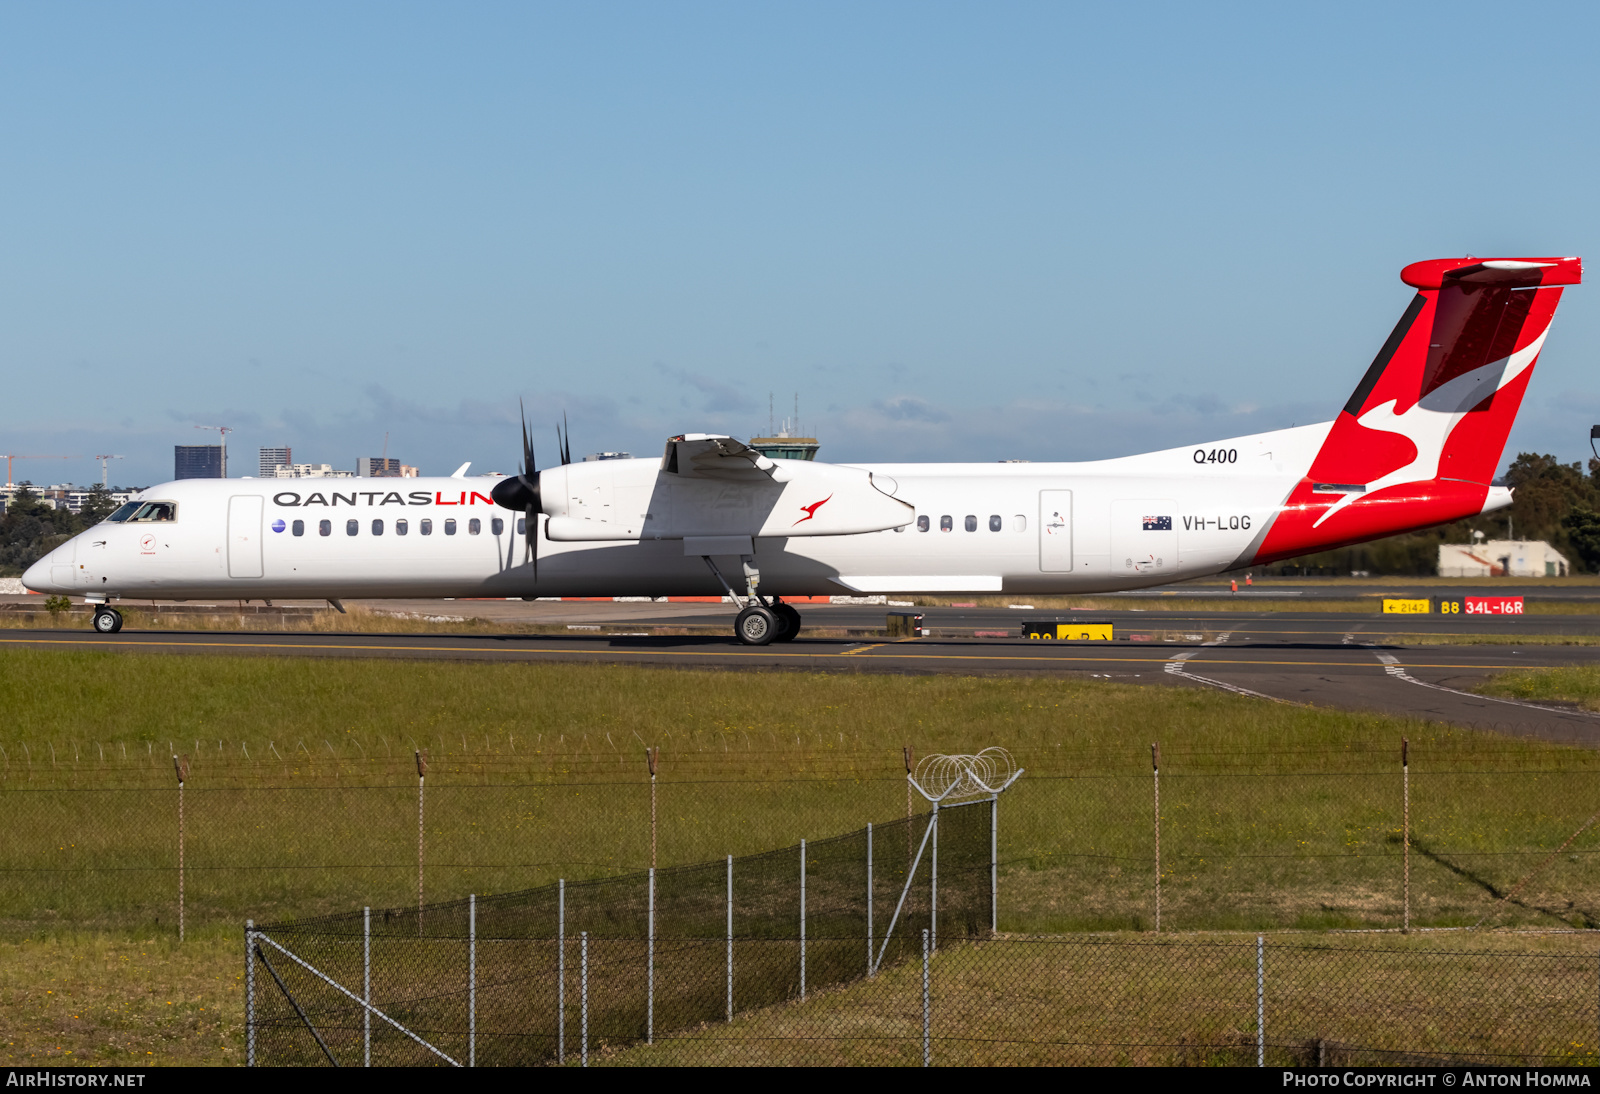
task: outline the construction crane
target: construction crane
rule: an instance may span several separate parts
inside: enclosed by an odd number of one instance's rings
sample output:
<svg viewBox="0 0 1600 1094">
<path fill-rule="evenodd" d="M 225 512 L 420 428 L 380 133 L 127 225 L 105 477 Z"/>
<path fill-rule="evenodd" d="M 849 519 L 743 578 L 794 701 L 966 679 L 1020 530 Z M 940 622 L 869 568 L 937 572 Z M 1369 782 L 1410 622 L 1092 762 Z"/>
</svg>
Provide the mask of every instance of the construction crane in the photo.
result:
<svg viewBox="0 0 1600 1094">
<path fill-rule="evenodd" d="M 108 461 L 112 459 L 121 459 L 125 457 L 119 455 L 96 455 L 94 458 L 102 463 L 102 486 L 108 488 Z"/>
<path fill-rule="evenodd" d="M 73 456 L 38 455 L 8 454 L 0 454 L 7 462 L 6 486 L 11 486 L 16 483 L 12 471 L 12 462 L 17 459 L 60 459 L 67 460 L 81 458 Z"/>
<path fill-rule="evenodd" d="M 221 478 L 227 478 L 227 470 L 226 435 L 234 430 L 230 427 L 221 426 L 195 425 L 195 428 L 205 430 L 215 430 L 219 432 L 219 441 L 221 449 Z"/>
</svg>

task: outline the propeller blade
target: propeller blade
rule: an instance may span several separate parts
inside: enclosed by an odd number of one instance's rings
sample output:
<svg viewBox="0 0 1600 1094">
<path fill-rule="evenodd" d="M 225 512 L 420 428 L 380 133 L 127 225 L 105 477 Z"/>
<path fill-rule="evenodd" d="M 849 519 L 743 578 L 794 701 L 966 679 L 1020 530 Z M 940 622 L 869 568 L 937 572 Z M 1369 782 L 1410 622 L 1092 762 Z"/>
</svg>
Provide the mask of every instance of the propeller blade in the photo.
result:
<svg viewBox="0 0 1600 1094">
<path fill-rule="evenodd" d="M 523 464 L 521 473 L 502 480 L 489 493 L 496 504 L 523 514 L 526 559 L 532 564 L 534 580 L 537 581 L 537 519 L 542 510 L 539 476 L 536 465 L 536 457 L 527 424 L 525 408 L 519 399 L 523 445 Z"/>
<path fill-rule="evenodd" d="M 538 558 L 537 543 L 537 511 L 530 507 L 525 512 L 525 547 L 526 557 L 531 567 L 532 574 L 535 584 L 537 583 L 537 562 Z"/>
<path fill-rule="evenodd" d="M 521 419 L 523 446 L 523 475 L 531 477 L 535 472 L 535 463 L 534 452 L 526 420 L 525 408 L 519 398 L 519 411 Z"/>
</svg>

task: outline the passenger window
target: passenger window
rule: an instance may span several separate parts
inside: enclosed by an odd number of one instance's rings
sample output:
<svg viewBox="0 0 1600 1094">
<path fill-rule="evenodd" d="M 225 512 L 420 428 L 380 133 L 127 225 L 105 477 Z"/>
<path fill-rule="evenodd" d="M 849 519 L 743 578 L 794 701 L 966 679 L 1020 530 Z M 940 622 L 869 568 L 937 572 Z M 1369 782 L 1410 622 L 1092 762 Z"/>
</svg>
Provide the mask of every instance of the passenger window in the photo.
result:
<svg viewBox="0 0 1600 1094">
<path fill-rule="evenodd" d="M 331 535 L 332 525 L 330 520 L 324 519 L 319 522 L 319 535 L 326 537 Z"/>
<path fill-rule="evenodd" d="M 953 518 L 949 515 L 942 515 L 940 519 L 940 530 L 943 532 L 949 532 L 953 530 Z"/>
<path fill-rule="evenodd" d="M 1018 514 L 1013 516 L 1013 530 L 1019 533 L 1027 531 L 1027 520 L 1026 515 Z"/>
<path fill-rule="evenodd" d="M 348 536 L 354 536 L 358 535 L 359 523 L 358 519 L 348 519 L 346 527 L 346 532 Z"/>
<path fill-rule="evenodd" d="M 456 535 L 457 525 L 455 518 L 445 519 L 444 526 L 444 533 L 448 536 Z"/>
<path fill-rule="evenodd" d="M 140 508 L 142 503 L 131 501 L 121 506 L 114 512 L 105 518 L 108 522 L 114 522 L 118 523 L 126 521 Z"/>
<path fill-rule="evenodd" d="M 134 514 L 128 519 L 132 522 L 171 522 L 176 520 L 176 504 L 171 502 L 148 502 L 142 504 Z"/>
<path fill-rule="evenodd" d="M 989 530 L 992 532 L 1000 532 L 1003 527 L 1003 520 L 1001 516 L 996 514 L 989 517 Z"/>
<path fill-rule="evenodd" d="M 407 519 L 397 519 L 395 523 L 395 533 L 399 536 L 404 536 L 408 534 L 409 528 Z"/>
<path fill-rule="evenodd" d="M 930 529 L 930 518 L 926 515 L 922 515 L 917 518 L 916 524 L 919 532 L 928 532 Z"/>
<path fill-rule="evenodd" d="M 975 532 L 977 529 L 977 516 L 969 514 L 965 518 L 964 525 L 966 532 Z"/>
<path fill-rule="evenodd" d="M 421 535 L 428 536 L 432 534 L 433 528 L 433 523 L 431 519 L 424 518 L 420 522 L 419 530 Z"/>
<path fill-rule="evenodd" d="M 526 536 L 526 526 L 527 522 L 525 517 L 518 517 L 516 526 L 518 535 Z"/>
<path fill-rule="evenodd" d="M 491 520 L 491 530 L 492 534 L 498 536 L 502 534 L 504 530 L 504 521 L 500 518 L 496 517 Z"/>
<path fill-rule="evenodd" d="M 305 522 L 302 520 L 296 520 L 292 522 L 292 535 L 296 537 L 300 537 L 304 535 L 305 529 Z"/>
<path fill-rule="evenodd" d="M 477 518 L 471 518 L 468 522 L 468 532 L 472 535 L 478 535 L 481 531 L 481 521 Z"/>
<path fill-rule="evenodd" d="M 374 536 L 382 536 L 384 533 L 384 521 L 380 519 L 374 519 L 371 523 L 371 531 Z"/>
</svg>

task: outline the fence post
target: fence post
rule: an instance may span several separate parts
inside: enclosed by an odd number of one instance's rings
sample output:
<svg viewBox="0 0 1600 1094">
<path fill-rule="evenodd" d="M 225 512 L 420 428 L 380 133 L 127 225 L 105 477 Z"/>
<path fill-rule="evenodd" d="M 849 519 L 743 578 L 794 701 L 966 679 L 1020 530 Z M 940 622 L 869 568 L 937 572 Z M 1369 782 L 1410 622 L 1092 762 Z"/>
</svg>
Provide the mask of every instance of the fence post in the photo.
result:
<svg viewBox="0 0 1600 1094">
<path fill-rule="evenodd" d="M 649 893 L 648 898 L 647 943 L 647 993 L 646 1044 L 653 1044 L 654 965 L 655 915 L 655 868 L 651 866 L 648 876 Z"/>
<path fill-rule="evenodd" d="M 581 984 L 580 997 L 581 1031 L 581 1066 L 586 1068 L 588 1064 L 588 931 L 583 931 L 580 936 L 581 960 Z"/>
<path fill-rule="evenodd" d="M 418 879 L 417 889 L 418 899 L 418 936 L 421 937 L 423 928 L 424 872 L 424 792 L 425 774 L 428 766 L 427 749 L 416 749 L 414 755 L 418 776 L 418 839 L 417 843 Z"/>
<path fill-rule="evenodd" d="M 189 761 L 187 756 L 181 758 L 175 753 L 172 758 L 178 782 L 178 921 L 180 942 L 184 941 L 185 931 L 184 855 L 185 849 L 184 787 L 189 767 Z"/>
<path fill-rule="evenodd" d="M 806 841 L 802 838 L 800 842 L 800 872 L 799 943 L 799 976 L 800 996 L 803 1000 L 806 996 L 806 850 Z"/>
<path fill-rule="evenodd" d="M 997 845 L 998 795 L 991 795 L 991 879 L 991 934 L 997 933 Z"/>
<path fill-rule="evenodd" d="M 255 1067 L 254 962 L 254 941 L 253 920 L 247 918 L 246 931 L 246 1007 L 247 1067 Z"/>
<path fill-rule="evenodd" d="M 922 932 L 922 1031 L 923 1067 L 931 1067 L 931 1040 L 930 973 L 930 931 L 925 927 Z"/>
<path fill-rule="evenodd" d="M 930 910 L 931 944 L 935 950 L 937 946 L 938 849 L 940 803 L 934 802 L 932 806 L 932 826 Z"/>
<path fill-rule="evenodd" d="M 873 829 L 870 821 L 866 828 L 866 898 L 867 972 L 869 976 L 873 975 L 873 897 Z"/>
<path fill-rule="evenodd" d="M 1161 874 L 1159 776 L 1159 764 L 1160 760 L 1159 743 L 1152 743 L 1151 748 L 1153 771 L 1154 799 L 1154 838 L 1155 860 L 1154 909 L 1154 930 L 1159 934 L 1161 927 Z"/>
<path fill-rule="evenodd" d="M 557 1050 L 558 1064 L 564 1063 L 565 1001 L 565 884 L 564 878 L 558 880 L 558 949 Z"/>
<path fill-rule="evenodd" d="M 1258 1054 L 1257 1067 L 1264 1067 L 1264 936 L 1258 936 L 1257 945 L 1257 1043 Z"/>
<path fill-rule="evenodd" d="M 727 971 L 726 1014 L 727 1020 L 731 1022 L 733 1015 L 734 981 L 733 964 L 734 951 L 733 942 L 733 857 L 730 853 L 727 857 L 727 895 L 726 908 L 727 930 Z"/>
<path fill-rule="evenodd" d="M 370 907 L 365 907 L 363 918 L 363 1000 L 367 1005 L 363 1011 L 363 1066 L 371 1068 L 371 1010 L 370 943 Z"/>
<path fill-rule="evenodd" d="M 469 1030 L 468 1067 L 475 1067 L 476 993 L 476 907 L 475 894 L 469 894 Z"/>
<path fill-rule="evenodd" d="M 646 748 L 646 756 L 650 777 L 650 865 L 653 870 L 657 865 L 657 773 L 659 753 L 659 747 Z"/>
<path fill-rule="evenodd" d="M 905 745 L 903 749 L 904 766 L 908 777 L 906 790 L 907 800 L 907 818 L 909 823 L 913 818 L 913 804 L 911 776 L 914 768 L 914 753 L 911 745 Z"/>
<path fill-rule="evenodd" d="M 1402 737 L 1403 806 L 1403 932 L 1409 934 L 1409 740 Z"/>
</svg>

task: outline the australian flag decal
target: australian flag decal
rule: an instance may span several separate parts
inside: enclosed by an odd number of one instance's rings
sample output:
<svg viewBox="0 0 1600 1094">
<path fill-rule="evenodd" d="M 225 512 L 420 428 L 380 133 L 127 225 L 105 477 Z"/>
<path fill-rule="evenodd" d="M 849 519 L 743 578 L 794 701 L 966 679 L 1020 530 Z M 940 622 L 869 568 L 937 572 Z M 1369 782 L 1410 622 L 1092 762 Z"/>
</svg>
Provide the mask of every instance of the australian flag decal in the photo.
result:
<svg viewBox="0 0 1600 1094">
<path fill-rule="evenodd" d="M 1144 516 L 1143 521 L 1143 530 L 1150 531 L 1172 531 L 1172 518 L 1168 516 Z"/>
</svg>

